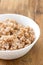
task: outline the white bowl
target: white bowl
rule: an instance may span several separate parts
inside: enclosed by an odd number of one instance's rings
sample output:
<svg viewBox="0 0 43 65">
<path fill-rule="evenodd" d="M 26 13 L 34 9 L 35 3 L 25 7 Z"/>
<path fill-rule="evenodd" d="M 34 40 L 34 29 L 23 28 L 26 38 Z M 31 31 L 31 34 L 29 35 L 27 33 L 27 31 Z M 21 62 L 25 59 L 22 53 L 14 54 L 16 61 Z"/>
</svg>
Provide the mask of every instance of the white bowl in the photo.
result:
<svg viewBox="0 0 43 65">
<path fill-rule="evenodd" d="M 14 19 L 19 23 L 25 25 L 23 26 L 28 26 L 32 27 L 35 33 L 35 39 L 33 43 L 26 47 L 18 50 L 11 50 L 13 51 L 9 50 L 3 51 L 0 50 L 0 59 L 9 59 L 7 60 L 11 59 L 15 59 L 20 57 L 24 55 L 28 52 L 29 52 L 29 51 L 34 45 L 38 39 L 40 34 L 40 29 L 38 25 L 39 24 L 35 24 L 37 23 L 35 22 L 31 19 L 22 15 L 16 14 L 0 14 L 0 19 L 1 21 L 6 19 L 7 18 Z"/>
</svg>

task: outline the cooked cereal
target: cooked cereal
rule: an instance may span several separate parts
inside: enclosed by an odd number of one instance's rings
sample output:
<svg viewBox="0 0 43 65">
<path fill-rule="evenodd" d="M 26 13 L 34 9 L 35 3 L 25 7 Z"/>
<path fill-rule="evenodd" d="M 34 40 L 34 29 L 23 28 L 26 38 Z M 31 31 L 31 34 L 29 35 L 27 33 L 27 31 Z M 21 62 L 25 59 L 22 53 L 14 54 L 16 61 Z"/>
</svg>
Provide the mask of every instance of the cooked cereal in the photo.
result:
<svg viewBox="0 0 43 65">
<path fill-rule="evenodd" d="M 0 24 L 0 50 L 14 50 L 23 48 L 29 45 L 34 41 L 35 37 L 35 35 L 33 29 L 29 27 L 26 27 L 22 25 L 17 23 L 15 20 L 8 19 L 4 21 L 1 21 Z"/>
</svg>

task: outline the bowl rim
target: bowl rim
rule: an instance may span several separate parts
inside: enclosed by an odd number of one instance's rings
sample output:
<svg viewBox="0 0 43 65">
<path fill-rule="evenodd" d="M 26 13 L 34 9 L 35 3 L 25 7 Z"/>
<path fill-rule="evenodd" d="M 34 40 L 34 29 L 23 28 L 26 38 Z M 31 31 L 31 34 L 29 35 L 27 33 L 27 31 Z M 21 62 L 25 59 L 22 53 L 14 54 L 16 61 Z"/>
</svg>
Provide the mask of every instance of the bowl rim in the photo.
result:
<svg viewBox="0 0 43 65">
<path fill-rule="evenodd" d="M 32 21 L 38 26 L 39 30 L 39 36 L 32 42 L 33 43 L 28 46 L 20 49 L 12 50 L 0 50 L 0 52 L 11 52 L 20 51 L 25 49 L 29 47 L 30 46 L 35 44 L 39 38 L 40 34 L 40 28 L 38 24 L 32 19 L 29 17 L 19 14 L 11 14 L 7 13 L 9 14 L 0 14 L 0 16 L 5 15 L 13 15 L 20 16 L 30 19 Z"/>
</svg>

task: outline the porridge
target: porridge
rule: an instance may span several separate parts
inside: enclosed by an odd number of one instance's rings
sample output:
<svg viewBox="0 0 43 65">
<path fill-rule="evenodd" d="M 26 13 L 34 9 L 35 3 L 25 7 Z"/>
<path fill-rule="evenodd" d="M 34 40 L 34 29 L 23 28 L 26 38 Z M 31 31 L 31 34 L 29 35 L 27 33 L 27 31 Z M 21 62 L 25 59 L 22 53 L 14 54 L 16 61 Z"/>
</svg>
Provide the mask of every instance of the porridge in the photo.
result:
<svg viewBox="0 0 43 65">
<path fill-rule="evenodd" d="M 23 48 L 29 45 L 33 42 L 35 38 L 35 34 L 32 28 L 23 26 L 24 25 L 18 24 L 15 20 L 7 19 L 6 20 L 2 22 L 1 20 L 0 23 L 0 50 L 14 50 Z"/>
</svg>

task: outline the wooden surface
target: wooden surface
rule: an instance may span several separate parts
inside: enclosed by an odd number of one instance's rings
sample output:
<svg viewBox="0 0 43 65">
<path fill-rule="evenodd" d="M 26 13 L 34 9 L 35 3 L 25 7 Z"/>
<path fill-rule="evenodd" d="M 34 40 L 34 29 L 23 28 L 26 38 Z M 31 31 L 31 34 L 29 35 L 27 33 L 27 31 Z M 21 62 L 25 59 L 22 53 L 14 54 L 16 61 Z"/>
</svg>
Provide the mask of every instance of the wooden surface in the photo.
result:
<svg viewBox="0 0 43 65">
<path fill-rule="evenodd" d="M 0 60 L 0 65 L 43 65 L 43 0 L 0 0 L 0 14 L 3 13 L 16 13 L 24 15 L 29 17 L 36 21 L 39 25 L 40 27 L 41 32 L 39 40 L 37 42 L 31 50 L 24 56 L 18 59 L 14 60 L 8 60 L 10 61 L 4 60 Z"/>
</svg>

